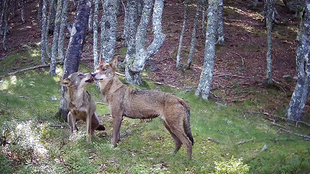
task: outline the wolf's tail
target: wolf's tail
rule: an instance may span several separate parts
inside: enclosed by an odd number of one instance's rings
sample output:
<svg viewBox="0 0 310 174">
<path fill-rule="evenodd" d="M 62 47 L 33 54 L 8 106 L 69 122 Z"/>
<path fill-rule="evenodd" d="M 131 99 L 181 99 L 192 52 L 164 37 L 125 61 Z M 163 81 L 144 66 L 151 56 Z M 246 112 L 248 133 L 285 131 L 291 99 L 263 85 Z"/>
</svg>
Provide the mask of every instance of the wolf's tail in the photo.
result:
<svg viewBox="0 0 310 174">
<path fill-rule="evenodd" d="M 190 121 L 190 109 L 186 102 L 184 100 L 180 100 L 181 105 L 183 106 L 186 112 L 187 116 L 183 121 L 184 121 L 183 127 L 184 125 L 184 130 L 187 136 L 192 143 L 193 146 L 194 144 L 194 140 L 191 132 Z"/>
</svg>

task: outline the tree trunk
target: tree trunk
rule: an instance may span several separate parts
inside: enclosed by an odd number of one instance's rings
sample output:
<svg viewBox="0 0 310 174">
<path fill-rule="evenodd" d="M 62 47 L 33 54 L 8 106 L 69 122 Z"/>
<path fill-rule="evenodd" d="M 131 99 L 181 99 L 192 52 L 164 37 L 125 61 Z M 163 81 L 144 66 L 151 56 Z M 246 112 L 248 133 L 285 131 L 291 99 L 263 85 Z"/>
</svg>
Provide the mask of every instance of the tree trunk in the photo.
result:
<svg viewBox="0 0 310 174">
<path fill-rule="evenodd" d="M 268 43 L 267 52 L 267 74 L 266 74 L 268 86 L 272 84 L 272 32 L 272 22 L 273 4 L 273 0 L 266 0 L 266 19 L 267 37 L 267 45 Z"/>
<path fill-rule="evenodd" d="M 90 11 L 88 22 L 88 31 L 92 32 L 93 30 L 93 4 L 92 0 L 89 2 L 91 2 L 91 6 Z"/>
<path fill-rule="evenodd" d="M 22 23 L 25 23 L 24 10 L 24 0 L 21 0 L 21 19 Z"/>
<path fill-rule="evenodd" d="M 88 21 L 88 17 L 90 9 L 90 0 L 82 0 L 80 4 L 78 9 L 76 18 L 73 25 L 67 52 L 63 68 L 63 79 L 68 77 L 71 74 L 78 71 L 78 69 L 83 49 L 84 41 L 86 33 Z M 67 90 L 64 86 L 61 89 L 61 97 L 59 109 L 59 112 L 62 116 L 62 118 L 66 118 L 68 111 L 66 98 L 65 100 L 65 94 Z"/>
<path fill-rule="evenodd" d="M 217 34 L 216 38 L 217 36 L 217 41 L 216 43 L 220 45 L 223 45 L 224 43 L 224 36 L 223 21 L 223 0 L 219 0 L 218 3 L 219 3 L 218 8 L 218 23 Z"/>
<path fill-rule="evenodd" d="M 288 118 L 293 120 L 300 121 L 302 118 L 304 108 L 308 97 L 310 85 L 310 57 L 309 59 L 310 53 L 310 0 L 306 0 L 305 3 L 305 11 L 304 16 L 302 22 L 300 26 L 300 32 L 298 38 L 298 44 L 296 52 L 297 77 L 298 77 L 297 83 L 291 99 L 287 113 L 288 114 Z"/>
<path fill-rule="evenodd" d="M 195 95 L 196 95 L 204 99 L 208 99 L 211 88 L 214 66 L 215 49 L 216 35 L 217 30 L 218 10 L 218 0 L 209 0 L 208 15 L 208 19 L 206 35 L 205 48 L 205 53 L 203 69 L 201 73 L 199 84 L 196 91 Z"/>
<path fill-rule="evenodd" d="M 99 63 L 98 54 L 98 21 L 99 5 L 99 0 L 93 0 L 95 1 L 94 4 L 94 13 L 93 30 L 93 48 L 94 64 L 94 70 L 96 69 Z"/>
<path fill-rule="evenodd" d="M 206 32 L 205 25 L 206 25 L 205 22 L 205 14 L 206 6 L 208 5 L 208 1 L 206 0 L 202 0 L 202 32 L 204 39 L 205 37 Z"/>
<path fill-rule="evenodd" d="M 145 64 L 145 62 L 156 54 L 160 48 L 162 46 L 165 39 L 165 34 L 162 33 L 162 24 L 161 26 L 162 19 L 162 15 L 164 4 L 163 0 L 155 0 L 154 6 L 153 9 L 153 18 L 152 20 L 153 24 L 153 28 L 154 38 L 152 42 L 148 47 L 145 54 L 142 46 L 145 42 L 142 38 L 146 35 L 145 32 L 143 25 L 147 27 L 146 23 L 148 23 L 146 17 L 149 17 L 148 13 L 149 13 L 151 5 L 150 5 L 152 0 L 147 0 L 144 5 L 142 18 L 141 19 L 142 23 L 140 22 L 139 28 L 140 28 L 141 25 L 141 29 L 138 30 L 137 34 L 137 38 L 140 38 L 138 42 L 137 41 L 138 49 L 138 50 L 136 48 L 136 56 L 130 69 L 133 73 L 129 74 L 133 80 L 134 81 L 128 82 L 133 84 L 140 85 L 141 83 L 141 74 L 139 74 L 143 71 Z"/>
<path fill-rule="evenodd" d="M 135 80 L 137 81 L 141 81 L 141 79 L 135 79 L 136 77 L 135 75 L 130 69 L 133 63 L 134 60 L 135 62 L 136 54 L 136 45 L 137 21 L 137 17 L 138 19 L 137 12 L 137 4 L 136 0 L 128 0 L 127 3 L 126 14 L 127 12 L 126 20 L 127 24 L 126 25 L 126 34 L 127 50 L 125 58 L 125 78 L 128 83 L 136 84 L 141 82 L 134 82 Z M 142 18 L 141 21 L 143 21 Z"/>
<path fill-rule="evenodd" d="M 67 21 L 66 22 L 67 16 L 67 10 L 68 4 L 68 0 L 63 0 L 63 5 L 61 15 L 61 19 L 59 32 L 58 43 L 58 57 L 62 63 L 64 60 L 64 56 L 65 58 L 64 51 L 64 43 L 65 33 L 65 29 Z"/>
<path fill-rule="evenodd" d="M 49 70 L 50 75 L 55 75 L 56 73 L 56 62 L 58 49 L 58 45 L 59 33 L 61 18 L 62 0 L 58 0 L 57 3 L 57 8 L 54 28 L 52 50 L 51 60 L 50 67 L 50 72 Z"/>
<path fill-rule="evenodd" d="M 47 7 L 47 3 L 46 1 L 48 0 L 43 0 L 42 5 L 42 11 L 41 15 L 42 13 L 41 28 L 41 63 L 45 65 L 47 64 L 45 57 L 46 51 L 46 46 L 48 41 L 46 37 L 47 35 L 47 18 L 46 14 L 47 12 L 46 5 Z"/>
<path fill-rule="evenodd" d="M 197 8 L 196 11 L 194 24 L 192 36 L 191 41 L 191 45 L 190 52 L 189 52 L 187 64 L 185 68 L 188 69 L 190 69 L 190 66 L 192 62 L 194 53 L 195 51 L 195 45 L 196 39 L 197 27 L 199 15 L 200 6 L 201 2 L 201 0 L 198 0 L 197 4 Z"/>
<path fill-rule="evenodd" d="M 101 22 L 101 57 L 105 62 L 109 62 L 112 61 L 114 55 L 115 49 L 116 40 L 117 24 L 116 12 L 117 8 L 117 1 L 113 0 L 105 0 L 103 6 L 103 14 Z"/>
<path fill-rule="evenodd" d="M 186 5 L 184 9 L 184 17 L 182 27 L 179 43 L 178 50 L 176 58 L 176 67 L 177 69 L 181 68 L 182 64 L 180 56 L 181 56 L 182 46 L 184 34 L 185 29 L 186 25 L 187 17 L 188 10 L 189 0 L 186 0 Z"/>
<path fill-rule="evenodd" d="M 1 20 L 3 27 L 2 26 L 3 31 L 2 29 L 3 33 L 3 46 L 4 50 L 7 50 L 6 42 L 6 38 L 8 31 L 8 1 L 10 0 L 4 0 L 2 4 L 3 5 L 2 7 Z"/>
</svg>

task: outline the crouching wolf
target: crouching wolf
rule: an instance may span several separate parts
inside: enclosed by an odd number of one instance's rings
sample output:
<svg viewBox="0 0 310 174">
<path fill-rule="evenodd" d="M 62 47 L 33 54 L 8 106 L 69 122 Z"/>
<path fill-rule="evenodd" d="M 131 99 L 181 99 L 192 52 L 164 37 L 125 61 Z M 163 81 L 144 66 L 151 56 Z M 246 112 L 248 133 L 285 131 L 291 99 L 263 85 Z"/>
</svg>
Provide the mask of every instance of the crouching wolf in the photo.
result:
<svg viewBox="0 0 310 174">
<path fill-rule="evenodd" d="M 96 109 L 96 104 L 92 99 L 90 94 L 84 88 L 89 84 L 93 82 L 93 79 L 90 73 L 84 74 L 80 72 L 75 72 L 70 75 L 66 78 L 60 81 L 60 84 L 67 87 L 67 91 L 66 95 L 67 105 L 69 112 L 67 116 L 67 120 L 71 128 L 72 134 L 76 130 L 78 130 L 76 126 L 76 121 L 81 120 L 85 121 L 87 129 L 88 137 L 87 142 L 91 144 L 91 137 L 95 130 L 105 130 L 104 126 L 99 124 L 99 119 L 95 113 Z"/>
<path fill-rule="evenodd" d="M 174 153 L 176 153 L 180 148 L 183 143 L 187 149 L 187 154 L 190 159 L 192 156 L 192 146 L 194 142 L 191 131 L 190 124 L 190 111 L 189 107 L 185 101 L 171 94 L 158 91 L 146 90 L 140 90 L 126 86 L 119 80 L 115 72 L 117 65 L 117 59 L 115 59 L 110 63 L 101 62 L 92 75 L 95 80 L 99 82 L 100 91 L 103 96 L 104 100 L 108 103 L 110 111 L 112 115 L 113 125 L 113 132 L 111 142 L 112 145 L 117 146 L 117 144 L 120 139 L 120 129 L 123 116 L 135 119 L 148 119 L 160 116 L 164 121 L 164 125 L 173 138 L 175 145 Z"/>
</svg>

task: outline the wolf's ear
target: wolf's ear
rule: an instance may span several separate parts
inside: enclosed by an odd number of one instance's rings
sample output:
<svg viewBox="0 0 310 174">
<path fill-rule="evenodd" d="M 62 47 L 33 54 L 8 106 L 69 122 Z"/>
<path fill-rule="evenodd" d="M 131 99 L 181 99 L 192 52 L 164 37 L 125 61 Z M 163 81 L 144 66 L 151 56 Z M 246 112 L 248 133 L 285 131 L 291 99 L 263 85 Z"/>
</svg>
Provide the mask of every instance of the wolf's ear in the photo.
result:
<svg viewBox="0 0 310 174">
<path fill-rule="evenodd" d="M 71 80 L 68 78 L 64 78 L 66 79 L 62 79 L 59 83 L 60 85 L 68 87 L 66 86 L 69 86 L 71 84 Z"/>
<path fill-rule="evenodd" d="M 110 64 L 111 67 L 115 70 L 117 68 L 118 60 L 117 58 L 114 58 Z"/>
</svg>

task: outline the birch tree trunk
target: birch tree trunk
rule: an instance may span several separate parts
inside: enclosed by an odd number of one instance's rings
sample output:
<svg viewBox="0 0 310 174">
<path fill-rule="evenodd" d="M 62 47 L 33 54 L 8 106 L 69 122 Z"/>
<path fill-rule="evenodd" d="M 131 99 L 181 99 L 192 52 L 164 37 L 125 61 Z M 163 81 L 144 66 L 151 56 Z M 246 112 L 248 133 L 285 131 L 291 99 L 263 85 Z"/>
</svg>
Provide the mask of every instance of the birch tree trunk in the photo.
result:
<svg viewBox="0 0 310 174">
<path fill-rule="evenodd" d="M 67 52 L 63 68 L 63 79 L 67 77 L 71 74 L 78 71 L 78 69 L 83 49 L 84 41 L 86 33 L 88 21 L 88 17 L 90 9 L 90 0 L 82 0 L 79 5 L 77 12 L 77 15 L 73 25 Z M 66 118 L 66 117 L 68 113 L 67 102 L 65 98 L 65 94 L 67 90 L 64 86 L 61 89 L 61 98 L 59 108 L 59 112 L 62 116 L 62 118 Z"/>
<path fill-rule="evenodd" d="M 178 50 L 176 58 L 176 68 L 179 69 L 182 65 L 182 63 L 180 59 L 182 48 L 184 33 L 186 25 L 187 17 L 188 10 L 189 0 L 186 0 L 186 5 L 184 9 L 184 17 L 182 27 L 181 33 L 180 37 L 179 42 Z"/>
<path fill-rule="evenodd" d="M 115 0 L 105 0 L 103 6 L 103 14 L 101 22 L 101 57 L 105 62 L 109 62 L 112 61 L 114 55 L 115 49 L 116 40 L 117 24 L 116 12 L 117 8 L 117 1 Z"/>
<path fill-rule="evenodd" d="M 93 30 L 93 48 L 94 64 L 94 70 L 96 69 L 99 63 L 98 54 L 98 21 L 99 5 L 99 0 L 94 0 L 94 13 Z"/>
<path fill-rule="evenodd" d="M 65 31 L 67 15 L 68 0 L 63 0 L 63 5 L 61 15 L 61 19 L 59 32 L 58 43 L 58 57 L 62 63 L 64 60 L 64 56 L 65 58 L 64 51 L 64 45 Z"/>
<path fill-rule="evenodd" d="M 48 41 L 46 35 L 47 37 L 47 15 L 46 17 L 47 10 L 46 8 L 47 4 L 47 0 L 43 0 L 42 5 L 42 11 L 41 15 L 42 13 L 41 28 L 41 63 L 45 65 L 47 64 L 45 57 L 46 51 L 46 46 Z"/>
<path fill-rule="evenodd" d="M 197 27 L 199 15 L 200 6 L 201 2 L 201 0 L 198 0 L 197 5 L 196 11 L 194 24 L 192 36 L 191 40 L 191 44 L 190 51 L 188 56 L 188 60 L 185 68 L 188 69 L 190 69 L 190 66 L 192 62 L 194 53 L 195 51 L 195 45 L 196 39 Z"/>
<path fill-rule="evenodd" d="M 50 68 L 50 72 L 49 70 L 50 75 L 55 75 L 56 73 L 56 64 L 58 45 L 59 33 L 61 17 L 62 1 L 63 0 L 58 0 L 57 3 L 57 8 L 55 22 L 54 32 L 53 39 L 51 59 Z"/>
<path fill-rule="evenodd" d="M 310 53 L 310 0 L 305 0 L 305 11 L 300 28 L 300 32 L 298 38 L 298 43 L 296 53 L 297 78 L 298 77 L 297 83 L 290 102 L 287 113 L 288 114 L 288 118 L 293 120 L 300 121 L 302 118 L 304 108 L 307 101 L 308 96 L 310 87 L 310 57 L 309 59 Z"/>
<path fill-rule="evenodd" d="M 196 95 L 204 99 L 208 99 L 210 93 L 214 67 L 215 48 L 216 38 L 218 14 L 218 0 L 209 0 L 208 13 L 208 19 L 206 35 L 205 48 L 205 53 L 203 69 L 201 73 L 199 84 L 195 93 L 195 95 Z"/>
<path fill-rule="evenodd" d="M 272 83 L 272 21 L 273 5 L 274 1 L 272 0 L 266 0 L 266 19 L 267 37 L 267 45 L 268 43 L 267 50 L 267 56 L 266 54 L 267 60 L 267 72 L 266 76 L 268 85 L 271 85 Z"/>
<path fill-rule="evenodd" d="M 92 32 L 93 30 L 93 7 L 92 9 L 93 5 L 93 3 L 91 0 L 91 5 L 89 17 L 88 22 L 88 31 Z"/>
<path fill-rule="evenodd" d="M 153 27 L 154 38 L 152 42 L 147 48 L 145 54 L 141 45 L 145 43 L 144 38 L 144 32 L 147 32 L 144 29 L 138 30 L 137 34 L 137 38 L 142 38 L 136 40 L 140 40 L 137 43 L 139 49 L 136 49 L 136 53 L 138 51 L 132 65 L 130 69 L 133 74 L 128 74 L 132 76 L 129 78 L 134 80 L 128 83 L 139 85 L 141 84 L 141 74 L 139 74 L 143 71 L 145 64 L 145 62 L 156 54 L 163 44 L 163 43 L 165 39 L 166 35 L 162 33 L 162 24 L 161 26 L 162 18 L 162 14 L 164 6 L 164 0 L 155 0 L 154 6 L 153 9 L 153 16 L 152 20 L 153 24 L 152 28 Z M 150 0 L 146 0 L 144 6 L 143 11 L 142 18 L 145 16 L 151 16 L 143 13 L 149 11 L 150 7 L 144 7 L 149 5 L 146 4 L 151 4 Z M 148 23 L 148 22 L 141 19 L 141 21 L 145 21 L 141 24 L 141 26 L 144 25 L 148 26 L 144 23 Z"/>
</svg>

